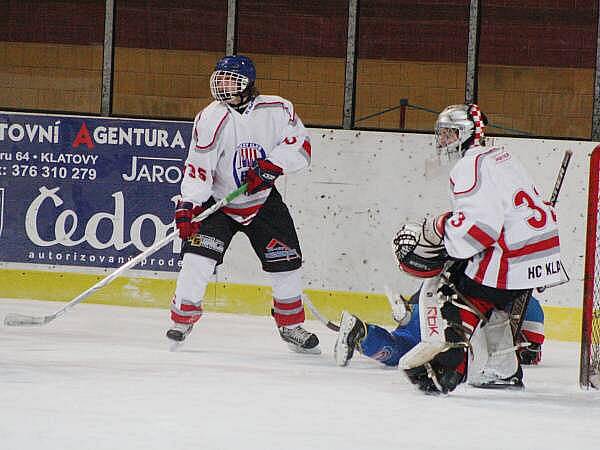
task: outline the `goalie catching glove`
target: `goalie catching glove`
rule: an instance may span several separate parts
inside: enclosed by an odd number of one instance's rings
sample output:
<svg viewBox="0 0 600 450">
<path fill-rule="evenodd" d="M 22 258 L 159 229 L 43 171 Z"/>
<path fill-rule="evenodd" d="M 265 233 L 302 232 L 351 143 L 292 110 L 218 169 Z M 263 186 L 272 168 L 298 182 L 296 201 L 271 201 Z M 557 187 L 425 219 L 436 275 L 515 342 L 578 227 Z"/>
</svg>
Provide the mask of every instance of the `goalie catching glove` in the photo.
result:
<svg viewBox="0 0 600 450">
<path fill-rule="evenodd" d="M 447 213 L 435 218 L 427 217 L 420 223 L 408 223 L 403 225 L 397 233 L 393 241 L 395 254 L 400 269 L 415 277 L 424 278 L 430 278 L 439 274 L 442 270 L 446 262 L 450 259 L 444 245 L 444 227 L 445 221 L 452 213 Z"/>
</svg>

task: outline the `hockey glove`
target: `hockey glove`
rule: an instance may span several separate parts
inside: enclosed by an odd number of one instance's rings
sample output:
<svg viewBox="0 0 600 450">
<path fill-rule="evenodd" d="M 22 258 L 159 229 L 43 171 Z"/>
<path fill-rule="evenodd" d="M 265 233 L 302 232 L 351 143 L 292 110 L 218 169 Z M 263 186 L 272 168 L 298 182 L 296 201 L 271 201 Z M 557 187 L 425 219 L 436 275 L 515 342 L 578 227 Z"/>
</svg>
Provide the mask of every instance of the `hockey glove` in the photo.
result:
<svg viewBox="0 0 600 450">
<path fill-rule="evenodd" d="M 193 202 L 188 202 L 179 200 L 176 205 L 175 218 L 176 226 L 179 231 L 179 236 L 183 239 L 188 239 L 192 236 L 197 233 L 200 227 L 201 223 L 200 221 L 196 222 L 192 222 L 192 219 L 206 209 L 201 206 L 194 206 Z"/>
<path fill-rule="evenodd" d="M 260 159 L 255 161 L 253 166 L 246 172 L 246 181 L 248 185 L 246 194 L 251 195 L 266 189 L 272 188 L 277 177 L 283 174 L 283 169 L 273 163 L 267 159 Z"/>
<path fill-rule="evenodd" d="M 448 213 L 434 218 L 429 217 L 424 219 L 421 223 L 408 223 L 403 225 L 397 233 L 393 242 L 395 253 L 400 269 L 414 276 L 422 278 L 429 278 L 438 275 L 441 271 L 446 261 L 450 259 L 445 249 L 443 236 L 445 219 L 450 215 Z"/>
<path fill-rule="evenodd" d="M 416 385 L 419 389 L 427 394 L 446 394 L 454 390 L 463 380 L 463 375 L 453 369 L 432 362 L 427 364 L 429 365 L 429 372 L 426 365 L 404 370 L 411 382 Z"/>
<path fill-rule="evenodd" d="M 531 343 L 528 347 L 521 348 L 517 350 L 517 355 L 520 363 L 524 365 L 537 365 L 541 360 L 542 352 L 540 344 Z"/>
</svg>

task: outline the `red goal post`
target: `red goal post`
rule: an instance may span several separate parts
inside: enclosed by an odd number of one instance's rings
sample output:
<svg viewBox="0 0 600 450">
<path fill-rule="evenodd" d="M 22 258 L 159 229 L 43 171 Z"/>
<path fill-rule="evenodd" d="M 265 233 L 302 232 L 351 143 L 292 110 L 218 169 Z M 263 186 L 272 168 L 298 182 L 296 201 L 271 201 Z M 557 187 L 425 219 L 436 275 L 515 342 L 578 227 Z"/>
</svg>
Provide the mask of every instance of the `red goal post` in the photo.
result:
<svg viewBox="0 0 600 450">
<path fill-rule="evenodd" d="M 600 240 L 600 144 L 592 152 L 590 160 L 588 204 L 584 285 L 582 320 L 582 329 L 580 367 L 580 386 L 586 389 L 593 388 L 600 389 Z"/>
</svg>

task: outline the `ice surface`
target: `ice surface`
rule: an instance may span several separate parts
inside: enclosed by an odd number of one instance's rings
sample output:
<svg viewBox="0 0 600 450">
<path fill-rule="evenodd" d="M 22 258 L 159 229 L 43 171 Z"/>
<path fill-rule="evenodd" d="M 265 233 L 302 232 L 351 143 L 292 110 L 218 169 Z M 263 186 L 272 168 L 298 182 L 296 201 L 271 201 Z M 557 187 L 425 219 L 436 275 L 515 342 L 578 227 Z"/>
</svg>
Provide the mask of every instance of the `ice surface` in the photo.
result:
<svg viewBox="0 0 600 450">
<path fill-rule="evenodd" d="M 549 342 L 544 345 L 542 365 L 525 369 L 526 392 L 490 391 L 461 386 L 447 398 L 429 397 L 415 391 L 398 370 L 385 368 L 359 355 L 345 369 L 334 365 L 332 350 L 335 335 L 319 323 L 310 321 L 306 326 L 320 335 L 323 352 L 321 356 L 292 354 L 278 336 L 271 318 L 207 313 L 179 352 L 169 352 L 165 335 L 169 311 L 82 304 L 63 317 L 39 328 L 0 328 L 0 450 L 237 449 L 285 450 L 302 449 L 509 449 L 600 449 L 600 393 L 580 391 L 577 385 L 579 349 L 577 343 Z M 0 299 L 0 318 L 10 311 L 43 316 L 63 306 L 58 303 Z"/>
</svg>

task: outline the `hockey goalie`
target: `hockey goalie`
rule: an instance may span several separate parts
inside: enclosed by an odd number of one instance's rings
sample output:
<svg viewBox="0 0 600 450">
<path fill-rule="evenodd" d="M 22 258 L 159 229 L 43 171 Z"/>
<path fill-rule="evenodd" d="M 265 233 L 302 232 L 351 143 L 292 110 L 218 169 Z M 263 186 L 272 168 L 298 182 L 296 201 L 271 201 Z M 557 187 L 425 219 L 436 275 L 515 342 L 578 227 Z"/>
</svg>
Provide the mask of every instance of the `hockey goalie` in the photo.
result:
<svg viewBox="0 0 600 450">
<path fill-rule="evenodd" d="M 439 114 L 435 127 L 436 159 L 454 164 L 450 171 L 450 196 L 452 212 L 427 217 L 417 223 L 407 223 L 400 228 L 394 239 L 394 249 L 400 269 L 413 276 L 425 278 L 419 299 L 420 328 L 422 341 L 400 359 L 399 366 L 421 390 L 431 393 L 448 393 L 465 381 L 476 387 L 503 388 L 523 388 L 523 373 L 518 360 L 510 324 L 508 306 L 517 299 L 530 296 L 533 288 L 557 284 L 563 281 L 557 218 L 553 207 L 542 199 L 541 192 L 513 153 L 501 147 L 486 146 L 484 131 L 487 120 L 476 104 L 450 105 Z"/>
</svg>

